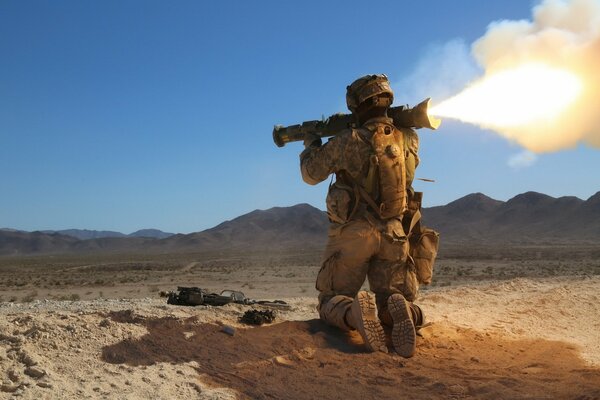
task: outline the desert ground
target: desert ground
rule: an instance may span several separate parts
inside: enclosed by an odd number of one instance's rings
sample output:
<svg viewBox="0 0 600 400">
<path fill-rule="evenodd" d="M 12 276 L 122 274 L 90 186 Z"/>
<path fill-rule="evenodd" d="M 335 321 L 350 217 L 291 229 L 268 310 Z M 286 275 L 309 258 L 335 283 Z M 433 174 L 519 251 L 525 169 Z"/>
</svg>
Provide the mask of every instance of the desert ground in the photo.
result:
<svg viewBox="0 0 600 400">
<path fill-rule="evenodd" d="M 422 288 L 420 301 L 431 324 L 420 330 L 415 357 L 406 360 L 392 353 L 366 353 L 358 335 L 327 327 L 317 319 L 314 280 L 319 267 L 319 248 L 297 253 L 132 254 L 11 257 L 0 258 L 0 398 L 41 399 L 107 398 L 142 399 L 198 398 L 203 399 L 388 399 L 405 398 L 600 399 L 600 250 L 596 246 L 554 245 L 530 247 L 445 246 L 437 263 L 433 284 Z M 240 290 L 253 299 L 285 299 L 292 307 L 288 310 L 276 310 L 276 322 L 258 327 L 241 324 L 238 319 L 250 306 L 239 305 L 186 307 L 169 305 L 158 294 L 181 286 L 198 286 L 216 292 L 225 289 Z"/>
</svg>

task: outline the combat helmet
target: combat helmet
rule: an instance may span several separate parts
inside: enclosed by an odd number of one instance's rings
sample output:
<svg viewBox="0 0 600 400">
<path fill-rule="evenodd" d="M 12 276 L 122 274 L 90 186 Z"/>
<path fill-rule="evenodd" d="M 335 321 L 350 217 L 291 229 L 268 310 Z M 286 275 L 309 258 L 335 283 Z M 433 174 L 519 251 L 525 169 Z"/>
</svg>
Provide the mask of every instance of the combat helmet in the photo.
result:
<svg viewBox="0 0 600 400">
<path fill-rule="evenodd" d="M 366 75 L 354 81 L 351 85 L 347 86 L 346 100 L 348 109 L 354 113 L 358 110 L 359 106 L 367 100 L 376 96 L 379 96 L 378 98 L 384 98 L 389 99 L 387 106 L 391 105 L 393 101 L 393 92 L 390 86 L 388 78 L 385 74 L 375 74 L 373 75 Z M 388 96 L 381 96 L 379 95 L 385 94 Z M 374 106 L 378 104 L 373 104 Z"/>
</svg>

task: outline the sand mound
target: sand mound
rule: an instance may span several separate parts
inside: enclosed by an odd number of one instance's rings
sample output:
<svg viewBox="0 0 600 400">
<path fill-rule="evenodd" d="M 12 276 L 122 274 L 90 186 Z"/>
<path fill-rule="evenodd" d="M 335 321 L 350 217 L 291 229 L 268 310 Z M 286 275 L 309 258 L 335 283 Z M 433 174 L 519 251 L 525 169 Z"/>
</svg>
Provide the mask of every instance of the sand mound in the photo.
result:
<svg viewBox="0 0 600 400">
<path fill-rule="evenodd" d="M 0 306 L 0 369 L 3 381 L 0 396 L 34 399 L 45 398 L 203 398 L 207 399 L 262 398 L 288 399 L 441 398 L 600 398 L 600 326 L 597 294 L 600 287 L 600 277 L 585 279 L 517 280 L 466 287 L 431 290 L 425 293 L 422 302 L 434 324 L 421 330 L 416 357 L 407 360 L 398 356 L 364 352 L 359 335 L 342 333 L 317 321 L 312 297 L 291 299 L 292 310 L 278 312 L 277 323 L 260 327 L 247 327 L 236 322 L 247 306 L 229 305 L 221 308 L 203 307 L 192 308 L 168 306 L 158 299 L 93 301 L 89 302 L 36 302 L 28 304 Z M 232 335 L 224 332 L 224 326 L 236 328 Z"/>
</svg>

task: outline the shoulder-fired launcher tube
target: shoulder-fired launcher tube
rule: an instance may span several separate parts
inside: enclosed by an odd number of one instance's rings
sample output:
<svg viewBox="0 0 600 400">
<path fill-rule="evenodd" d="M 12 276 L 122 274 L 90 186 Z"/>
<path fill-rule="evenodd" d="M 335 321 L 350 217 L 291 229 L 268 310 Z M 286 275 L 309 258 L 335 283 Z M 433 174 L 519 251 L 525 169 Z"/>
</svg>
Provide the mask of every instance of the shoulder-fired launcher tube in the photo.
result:
<svg viewBox="0 0 600 400">
<path fill-rule="evenodd" d="M 323 137 L 327 137 L 334 136 L 345 129 L 355 127 L 356 123 L 354 116 L 350 114 L 337 113 L 324 120 L 316 120 L 308 121 L 298 124 L 285 127 L 280 125 L 276 125 L 273 130 L 273 140 L 278 147 L 283 147 L 286 143 L 298 141 L 302 141 L 307 134 L 316 135 Z M 434 130 L 438 128 L 441 122 L 440 120 L 428 115 L 428 110 L 430 99 L 428 98 L 414 107 L 410 108 L 403 106 L 392 107 L 387 110 L 388 117 L 392 118 L 395 125 L 399 128 L 428 128 Z"/>
</svg>

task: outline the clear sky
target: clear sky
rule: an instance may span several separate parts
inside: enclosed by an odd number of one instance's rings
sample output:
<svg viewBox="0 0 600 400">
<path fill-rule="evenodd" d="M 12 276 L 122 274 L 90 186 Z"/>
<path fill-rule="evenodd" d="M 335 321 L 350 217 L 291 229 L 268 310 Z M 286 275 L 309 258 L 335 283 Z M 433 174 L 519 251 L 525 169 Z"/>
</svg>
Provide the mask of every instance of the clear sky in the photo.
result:
<svg viewBox="0 0 600 400">
<path fill-rule="evenodd" d="M 273 124 L 292 124 L 344 111 L 345 86 L 363 74 L 386 73 L 394 85 L 397 104 L 420 101 L 410 96 L 408 77 L 433 58 L 452 41 L 467 46 L 485 33 L 487 25 L 494 20 L 530 18 L 532 2 L 520 0 L 486 2 L 477 0 L 400 2 L 324 1 L 59 1 L 0 1 L 0 226 L 26 230 L 81 228 L 130 232 L 146 227 L 185 233 L 202 230 L 250 211 L 305 202 L 323 209 L 327 183 L 310 187 L 300 179 L 298 155 L 303 146 L 297 142 L 280 149 L 271 142 Z M 588 146 L 541 156 L 530 166 L 510 167 L 507 161 L 523 150 L 493 133 L 448 120 L 438 131 L 420 131 L 422 162 L 416 176 L 435 179 L 435 183 L 416 182 L 417 189 L 425 191 L 426 206 L 441 205 L 475 191 L 503 201 L 529 189 L 557 196 L 572 195 L 585 199 L 600 190 L 600 153 Z M 449 76 L 430 76 L 438 85 Z"/>
</svg>

